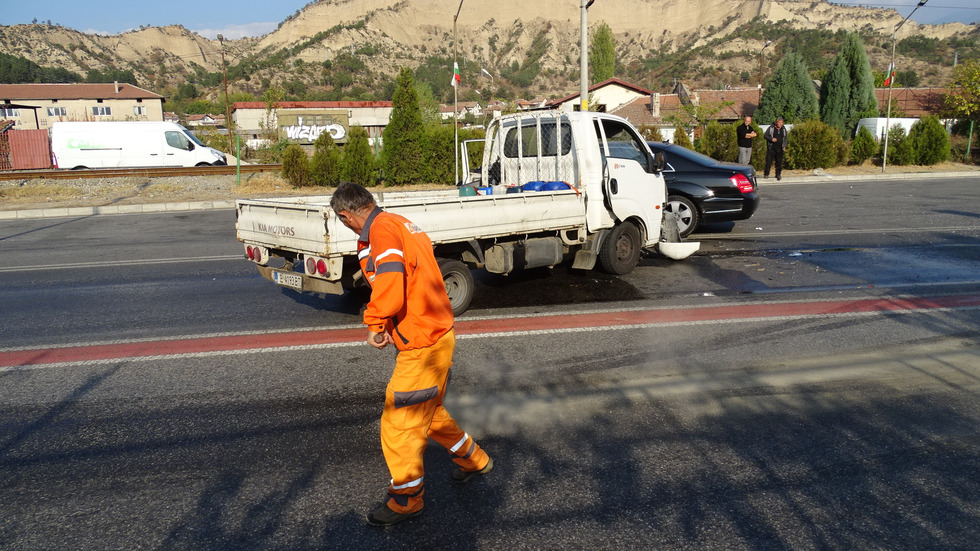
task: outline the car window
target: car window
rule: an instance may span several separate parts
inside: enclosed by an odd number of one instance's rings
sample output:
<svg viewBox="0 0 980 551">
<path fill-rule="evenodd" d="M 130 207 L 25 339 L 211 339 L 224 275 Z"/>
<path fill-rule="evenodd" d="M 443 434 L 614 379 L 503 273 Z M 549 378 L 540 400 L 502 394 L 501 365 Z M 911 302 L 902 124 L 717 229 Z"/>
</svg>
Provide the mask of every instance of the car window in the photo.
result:
<svg viewBox="0 0 980 551">
<path fill-rule="evenodd" d="M 165 133 L 167 144 L 172 147 L 183 150 L 188 150 L 188 144 L 189 142 L 187 138 L 183 133 L 175 131 L 166 131 Z"/>
</svg>

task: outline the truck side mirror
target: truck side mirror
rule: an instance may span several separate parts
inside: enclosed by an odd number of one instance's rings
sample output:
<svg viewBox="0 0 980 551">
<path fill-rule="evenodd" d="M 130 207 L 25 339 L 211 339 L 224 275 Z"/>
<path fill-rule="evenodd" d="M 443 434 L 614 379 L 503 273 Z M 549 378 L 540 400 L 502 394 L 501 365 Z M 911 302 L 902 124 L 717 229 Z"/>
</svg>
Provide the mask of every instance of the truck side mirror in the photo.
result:
<svg viewBox="0 0 980 551">
<path fill-rule="evenodd" d="M 187 151 L 193 151 L 195 148 L 195 146 L 193 142 L 189 141 L 187 141 Z"/>
<path fill-rule="evenodd" d="M 659 173 L 663 171 L 666 166 L 666 162 L 665 157 L 663 152 L 657 151 L 653 156 L 653 161 L 652 165 L 654 172 Z"/>
</svg>

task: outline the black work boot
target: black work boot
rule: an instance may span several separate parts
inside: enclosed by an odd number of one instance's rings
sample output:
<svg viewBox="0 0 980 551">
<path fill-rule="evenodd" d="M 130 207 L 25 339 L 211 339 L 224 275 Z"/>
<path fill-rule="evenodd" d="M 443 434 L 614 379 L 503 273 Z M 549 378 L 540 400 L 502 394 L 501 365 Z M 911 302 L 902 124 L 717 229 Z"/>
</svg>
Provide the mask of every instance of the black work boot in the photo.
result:
<svg viewBox="0 0 980 551">
<path fill-rule="evenodd" d="M 452 481 L 459 484 L 468 483 L 471 479 L 477 475 L 485 475 L 492 471 L 494 466 L 493 459 L 490 458 L 486 466 L 481 469 L 473 471 L 466 471 L 461 468 L 455 469 L 451 474 Z"/>
<path fill-rule="evenodd" d="M 387 503 L 383 503 L 366 516 L 367 522 L 374 526 L 390 526 L 420 515 L 421 515 L 424 509 L 409 513 L 398 513 L 389 508 Z"/>
</svg>

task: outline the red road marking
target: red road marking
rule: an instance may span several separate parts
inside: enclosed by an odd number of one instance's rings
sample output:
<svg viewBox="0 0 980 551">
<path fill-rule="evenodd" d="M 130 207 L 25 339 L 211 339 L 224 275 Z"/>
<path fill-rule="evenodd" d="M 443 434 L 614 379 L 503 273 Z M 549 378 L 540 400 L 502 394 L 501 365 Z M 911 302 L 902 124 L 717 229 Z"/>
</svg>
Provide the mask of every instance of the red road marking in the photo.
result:
<svg viewBox="0 0 980 551">
<path fill-rule="evenodd" d="M 768 303 L 712 306 L 711 307 L 600 312 L 594 314 L 552 315 L 475 320 L 456 320 L 457 335 L 476 335 L 494 333 L 624 326 L 668 323 L 828 315 L 854 313 L 910 311 L 980 306 L 980 294 L 926 298 L 894 298 L 809 302 Z M 357 329 L 331 329 L 282 333 L 176 339 L 155 341 L 98 345 L 83 345 L 0 352 L 0 368 L 170 355 L 277 348 L 296 346 L 362 342 L 366 337 L 366 330 Z"/>
</svg>

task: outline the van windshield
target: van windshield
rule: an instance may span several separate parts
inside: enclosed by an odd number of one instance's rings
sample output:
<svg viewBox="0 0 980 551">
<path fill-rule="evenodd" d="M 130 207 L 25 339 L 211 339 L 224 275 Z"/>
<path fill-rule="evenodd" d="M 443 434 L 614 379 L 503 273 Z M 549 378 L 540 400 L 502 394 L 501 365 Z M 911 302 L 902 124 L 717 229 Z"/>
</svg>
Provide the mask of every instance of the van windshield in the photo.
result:
<svg viewBox="0 0 980 551">
<path fill-rule="evenodd" d="M 204 144 L 195 136 L 189 131 L 185 129 L 184 128 L 184 133 L 188 138 L 189 140 L 193 142 L 197 145 L 205 148 L 205 144 Z"/>
</svg>

